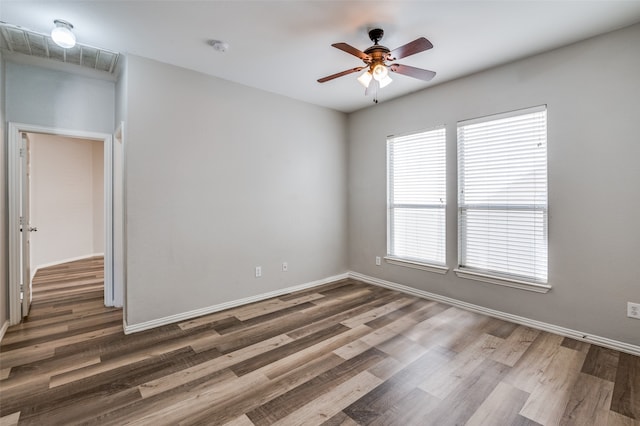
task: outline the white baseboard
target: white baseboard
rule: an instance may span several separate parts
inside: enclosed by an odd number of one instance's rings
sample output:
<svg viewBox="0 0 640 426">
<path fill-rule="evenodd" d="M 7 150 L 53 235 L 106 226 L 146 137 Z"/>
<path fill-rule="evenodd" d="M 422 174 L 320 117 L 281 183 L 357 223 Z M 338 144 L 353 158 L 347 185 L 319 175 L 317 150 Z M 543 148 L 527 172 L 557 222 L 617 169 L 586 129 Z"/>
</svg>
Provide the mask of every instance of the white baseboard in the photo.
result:
<svg viewBox="0 0 640 426">
<path fill-rule="evenodd" d="M 129 325 L 124 321 L 124 330 L 125 334 L 130 334 L 182 321 L 232 308 L 298 291 L 304 290 L 348 278 L 350 274 L 344 273 L 319 280 L 270 292 L 244 298 L 186 312 L 136 324 Z"/>
<path fill-rule="evenodd" d="M 0 329 L 0 342 L 1 342 L 9 326 L 9 322 L 7 319 L 2 325 L 2 326 Z"/>
<path fill-rule="evenodd" d="M 91 254 L 85 255 L 64 259 L 39 265 L 33 267 L 31 271 L 32 280 L 38 270 L 44 268 L 58 265 L 70 262 L 81 260 L 88 259 L 93 257 L 104 256 L 104 253 L 95 253 Z"/>
<path fill-rule="evenodd" d="M 349 272 L 348 276 L 356 280 L 375 285 L 399 291 L 405 293 L 443 303 L 471 311 L 541 330 L 583 341 L 638 356 L 640 356 L 640 346 L 635 345 L 567 328 L 499 311 L 421 290 L 355 272 Z"/>
</svg>

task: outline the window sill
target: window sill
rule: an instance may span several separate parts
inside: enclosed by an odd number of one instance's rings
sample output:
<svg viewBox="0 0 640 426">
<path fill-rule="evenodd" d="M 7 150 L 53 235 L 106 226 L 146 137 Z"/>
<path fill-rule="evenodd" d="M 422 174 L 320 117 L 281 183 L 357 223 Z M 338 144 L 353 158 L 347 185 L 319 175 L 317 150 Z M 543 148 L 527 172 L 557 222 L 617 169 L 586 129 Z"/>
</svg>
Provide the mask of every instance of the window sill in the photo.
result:
<svg viewBox="0 0 640 426">
<path fill-rule="evenodd" d="M 449 268 L 445 266 L 429 264 L 392 257 L 388 256 L 384 258 L 387 263 L 400 266 L 432 272 L 440 274 L 446 274 L 449 270 Z"/>
<path fill-rule="evenodd" d="M 529 282 L 490 275 L 482 273 L 468 271 L 461 269 L 454 269 L 454 271 L 458 277 L 478 281 L 524 290 L 539 293 L 546 293 L 551 290 L 551 286 L 547 284 L 542 284 Z"/>
</svg>

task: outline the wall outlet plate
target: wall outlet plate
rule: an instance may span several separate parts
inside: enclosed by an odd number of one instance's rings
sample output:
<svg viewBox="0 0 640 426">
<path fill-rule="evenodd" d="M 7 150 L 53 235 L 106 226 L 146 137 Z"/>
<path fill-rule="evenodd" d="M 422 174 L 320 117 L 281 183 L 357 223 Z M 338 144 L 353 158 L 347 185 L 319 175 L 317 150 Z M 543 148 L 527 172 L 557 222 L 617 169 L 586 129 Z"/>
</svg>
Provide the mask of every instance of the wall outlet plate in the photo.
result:
<svg viewBox="0 0 640 426">
<path fill-rule="evenodd" d="M 255 276 L 256 278 L 260 278 L 262 275 L 262 271 L 261 266 L 257 266 L 256 268 L 255 266 Z"/>
<path fill-rule="evenodd" d="M 287 272 L 288 270 L 288 264 L 287 262 L 283 262 L 282 265 L 282 270 L 283 272 Z"/>
<path fill-rule="evenodd" d="M 631 318 L 640 319 L 640 303 L 627 302 L 627 316 Z"/>
<path fill-rule="evenodd" d="M 381 258 L 380 256 L 376 256 L 375 259 L 375 264 L 378 266 L 382 265 L 381 264 Z"/>
</svg>

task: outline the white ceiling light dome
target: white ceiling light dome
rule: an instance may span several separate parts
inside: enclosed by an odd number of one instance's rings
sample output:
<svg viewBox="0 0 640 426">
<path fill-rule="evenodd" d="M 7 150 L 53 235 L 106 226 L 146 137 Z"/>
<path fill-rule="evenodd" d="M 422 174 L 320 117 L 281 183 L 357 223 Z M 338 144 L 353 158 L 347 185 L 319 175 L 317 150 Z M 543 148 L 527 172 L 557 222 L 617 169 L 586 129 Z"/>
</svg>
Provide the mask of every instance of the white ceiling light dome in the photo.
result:
<svg viewBox="0 0 640 426">
<path fill-rule="evenodd" d="M 59 46 L 66 49 L 73 48 L 76 44 L 76 37 L 72 31 L 73 25 L 67 21 L 56 19 L 54 21 L 55 27 L 51 32 L 51 37 L 54 42 Z"/>
</svg>

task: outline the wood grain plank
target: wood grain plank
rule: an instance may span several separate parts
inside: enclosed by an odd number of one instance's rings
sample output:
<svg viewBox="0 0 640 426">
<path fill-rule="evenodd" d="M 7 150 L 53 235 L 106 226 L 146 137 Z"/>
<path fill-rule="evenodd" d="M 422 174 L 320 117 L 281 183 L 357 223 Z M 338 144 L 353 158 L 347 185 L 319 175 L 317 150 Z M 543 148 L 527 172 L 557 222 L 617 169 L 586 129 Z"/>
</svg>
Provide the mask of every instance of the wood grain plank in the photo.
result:
<svg viewBox="0 0 640 426">
<path fill-rule="evenodd" d="M 531 393 L 542 378 L 543 373 L 556 354 L 560 349 L 564 337 L 547 333 L 540 333 L 522 357 L 518 361 L 512 370 L 505 379 L 505 381 L 526 392 Z"/>
<path fill-rule="evenodd" d="M 367 311 L 352 317 L 341 322 L 341 324 L 351 328 L 370 322 L 378 318 L 400 309 L 408 305 L 414 301 L 409 298 L 400 298 L 382 306 Z"/>
<path fill-rule="evenodd" d="M 266 315 L 267 314 L 283 310 L 283 309 L 306 303 L 312 301 L 325 298 L 324 294 L 312 293 L 307 295 L 296 298 L 289 299 L 285 301 L 277 298 L 250 304 L 243 308 L 237 308 L 234 313 L 235 317 L 242 321 Z"/>
<path fill-rule="evenodd" d="M 16 412 L 6 416 L 0 417 L 0 426 L 14 426 L 18 425 L 19 420 L 20 416 L 20 412 Z"/>
<path fill-rule="evenodd" d="M 184 339 L 182 340 L 175 340 L 165 345 L 127 354 L 117 358 L 111 358 L 104 360 L 97 364 L 92 364 L 86 367 L 76 369 L 52 376 L 50 382 L 50 388 L 60 386 L 90 377 L 106 373 L 134 364 L 141 363 L 178 350 L 192 351 L 189 345 L 190 339 Z M 202 339 L 209 339 L 205 335 Z"/>
<path fill-rule="evenodd" d="M 496 425 L 511 425 L 527 423 L 533 425 L 538 423 L 520 417 L 519 412 L 528 398 L 529 394 L 516 388 L 508 383 L 500 382 L 482 403 L 465 424 L 467 426 Z"/>
<path fill-rule="evenodd" d="M 254 426 L 254 423 L 244 414 L 226 423 L 224 423 L 224 426 Z"/>
<path fill-rule="evenodd" d="M 177 371 L 159 378 L 140 384 L 138 389 L 142 398 L 148 398 L 154 395 L 160 394 L 205 377 L 213 377 L 214 373 L 222 372 L 216 376 L 229 381 L 233 380 L 238 377 L 231 371 L 223 368 L 216 362 L 217 358 L 197 364 L 191 367 Z"/>
<path fill-rule="evenodd" d="M 531 393 L 520 414 L 541 424 L 558 424 L 561 420 L 575 384 L 578 379 L 585 357 L 584 353 L 565 348 L 560 346 L 557 352 L 543 371 L 541 379 Z"/>
<path fill-rule="evenodd" d="M 332 315 L 316 321 L 310 321 L 287 333 L 287 334 L 293 338 L 303 337 L 331 325 L 360 314 L 367 311 L 384 305 L 400 298 L 402 296 L 392 293 L 382 294 L 367 301 L 364 301 L 350 308 L 341 310 Z M 367 323 L 372 328 L 381 328 L 379 327 L 375 327 Z"/>
<path fill-rule="evenodd" d="M 337 324 L 333 326 L 313 334 L 287 343 L 267 352 L 241 362 L 237 363 L 230 367 L 238 376 L 241 376 L 262 367 L 268 366 L 270 371 L 274 374 L 273 365 L 269 365 L 288 357 L 292 355 L 297 355 L 304 350 L 326 340 L 352 330 L 340 324 Z"/>
<path fill-rule="evenodd" d="M 286 336 L 277 336 L 277 337 L 237 351 L 233 353 L 216 357 L 190 367 L 145 383 L 139 385 L 140 394 L 145 398 L 161 393 L 180 386 L 187 382 L 199 379 L 225 369 L 241 361 L 278 347 L 283 343 L 292 340 Z M 230 371 L 228 372 L 235 377 L 238 377 Z"/>
<path fill-rule="evenodd" d="M 382 415 L 392 407 L 400 402 L 410 392 L 436 372 L 452 358 L 453 354 L 443 348 L 433 348 L 382 383 L 373 390 L 342 410 L 359 424 L 368 424 Z"/>
<path fill-rule="evenodd" d="M 369 425 L 373 426 L 402 425 L 425 425 L 434 424 L 429 421 L 430 417 L 430 413 L 434 411 L 441 402 L 438 398 L 428 394 L 418 388 L 414 388 L 403 398 L 390 408 L 381 416 L 371 420 Z"/>
<path fill-rule="evenodd" d="M 340 363 L 335 367 L 300 385 L 247 413 L 255 425 L 269 425 L 285 417 L 305 405 L 310 401 L 318 397 L 360 373 L 384 359 L 386 355 L 373 348 L 355 357 Z"/>
<path fill-rule="evenodd" d="M 356 426 L 359 424 L 342 412 L 340 412 L 335 415 L 321 424 L 321 426 Z"/>
<path fill-rule="evenodd" d="M 611 410 L 635 420 L 640 420 L 640 357 L 624 353 L 619 353 L 619 358 L 611 406 Z"/>
<path fill-rule="evenodd" d="M 561 426 L 570 425 L 581 425 L 590 423 L 596 425 L 605 425 L 608 420 L 609 408 L 611 404 L 614 382 L 607 381 L 585 373 L 580 373 L 578 379 L 575 384 L 560 423 Z"/>
<path fill-rule="evenodd" d="M 635 420 L 623 415 L 613 411 L 609 411 L 606 426 L 640 426 L 640 420 Z"/>
<path fill-rule="evenodd" d="M 594 345 L 590 345 L 587 355 L 581 370 L 583 373 L 592 375 L 601 379 L 611 381 L 611 382 L 615 381 L 618 367 L 619 356 L 619 352 L 609 349 Z"/>
<path fill-rule="evenodd" d="M 284 358 L 279 359 L 273 362 L 264 369 L 264 374 L 271 379 L 275 379 L 291 370 L 307 363 L 311 360 L 342 346 L 353 340 L 358 338 L 370 332 L 370 328 L 364 324 L 344 332 L 320 341 L 313 345 L 298 351 Z"/>
<path fill-rule="evenodd" d="M 582 352 L 588 352 L 591 346 L 590 344 L 586 342 L 580 341 L 567 337 L 565 337 L 562 342 L 561 346 L 571 349 L 573 349 Z"/>
<path fill-rule="evenodd" d="M 507 374 L 511 368 L 501 363 L 498 363 L 490 359 L 485 359 L 459 381 L 457 385 L 452 391 L 447 393 L 447 395 L 436 408 L 429 413 L 430 423 L 441 426 L 465 424 L 483 403 L 487 396 L 491 394 L 495 388 Z M 494 339 L 498 339 L 494 336 L 486 335 Z"/>
<path fill-rule="evenodd" d="M 538 335 L 540 331 L 523 326 L 519 326 L 500 344 L 496 350 L 491 353 L 490 358 L 509 366 L 514 366 Z"/>
<path fill-rule="evenodd" d="M 500 344 L 502 339 L 486 334 L 479 337 L 473 345 L 467 350 L 457 355 L 419 386 L 422 390 L 441 399 L 445 398 L 458 387 L 461 383 L 465 381 L 468 375 L 477 370 L 477 368 L 485 362 Z"/>
<path fill-rule="evenodd" d="M 381 383 L 381 379 L 365 371 L 337 386 L 330 391 L 315 399 L 299 409 L 280 420 L 274 423 L 274 425 L 291 425 L 312 424 L 319 424 L 332 417 L 342 410 L 342 408 L 355 401 L 373 389 Z"/>
</svg>

